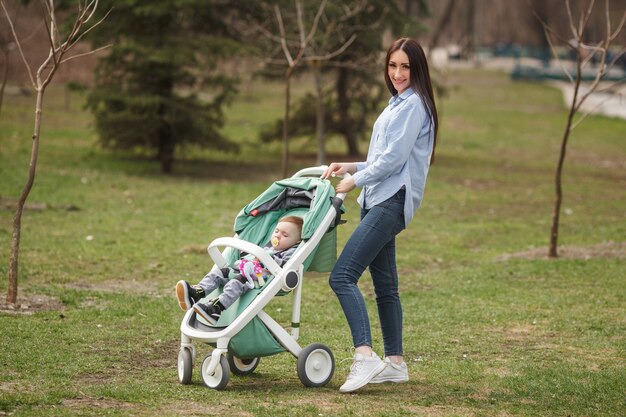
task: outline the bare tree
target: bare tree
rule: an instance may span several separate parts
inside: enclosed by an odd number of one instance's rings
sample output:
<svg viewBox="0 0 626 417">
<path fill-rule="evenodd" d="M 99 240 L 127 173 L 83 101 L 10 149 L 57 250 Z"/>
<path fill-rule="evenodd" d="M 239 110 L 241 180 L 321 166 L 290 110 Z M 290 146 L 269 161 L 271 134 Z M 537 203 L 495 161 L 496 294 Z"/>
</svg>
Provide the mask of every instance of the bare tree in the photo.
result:
<svg viewBox="0 0 626 417">
<path fill-rule="evenodd" d="M 617 83 L 601 88 L 600 83 L 619 57 L 624 53 L 623 49 L 613 59 L 609 59 L 609 48 L 624 26 L 626 19 L 626 10 L 621 18 L 616 28 L 612 30 L 609 1 L 605 0 L 604 16 L 605 20 L 605 31 L 595 43 L 587 43 L 586 36 L 595 1 L 591 0 L 585 10 L 581 11 L 578 21 L 573 16 L 569 0 L 565 2 L 572 37 L 567 40 L 558 37 L 552 28 L 543 21 L 539 15 L 535 14 L 538 19 L 542 21 L 546 38 L 554 56 L 558 61 L 573 87 L 573 93 L 565 128 L 561 144 L 555 176 L 555 198 L 552 217 L 548 257 L 558 257 L 558 238 L 560 213 L 563 196 L 562 187 L 562 173 L 570 134 L 590 112 L 584 112 L 578 119 L 574 120 L 584 102 L 593 92 L 610 90 Z M 573 48 L 575 55 L 575 69 L 573 73 L 565 67 L 556 52 L 553 37 L 561 40 Z M 595 77 L 584 93 L 580 90 L 584 70 L 593 59 L 597 60 L 594 70 Z"/>
<path fill-rule="evenodd" d="M 274 11 L 278 25 L 279 31 L 279 36 L 271 35 L 269 36 L 279 42 L 287 64 L 287 67 L 284 74 L 285 86 L 285 108 L 284 112 L 282 140 L 283 144 L 282 165 L 282 177 L 288 177 L 289 142 L 288 137 L 291 84 L 291 78 L 296 68 L 300 65 L 308 46 L 316 32 L 321 17 L 328 0 L 322 0 L 315 17 L 311 28 L 307 34 L 304 24 L 302 4 L 300 0 L 295 0 L 296 16 L 299 41 L 297 45 L 295 55 L 291 52 L 281 10 L 278 5 L 274 5 Z"/>
<path fill-rule="evenodd" d="M 321 73 L 320 69 L 323 62 L 331 60 L 345 51 L 356 38 L 355 33 L 333 52 L 323 53 L 318 42 L 314 41 L 319 28 L 319 24 L 327 4 L 327 0 L 322 0 L 318 7 L 309 30 L 305 29 L 305 17 L 301 0 L 295 0 L 295 14 L 288 15 L 292 18 L 289 27 L 297 30 L 296 34 L 288 33 L 288 29 L 285 24 L 285 15 L 278 5 L 274 5 L 273 10 L 278 28 L 278 36 L 262 26 L 257 26 L 256 30 L 261 32 L 269 39 L 279 44 L 285 60 L 268 59 L 267 63 L 282 64 L 287 64 L 284 74 L 285 88 L 285 104 L 282 137 L 283 148 L 282 161 L 282 174 L 285 178 L 288 174 L 289 146 L 289 123 L 291 100 L 291 78 L 297 68 L 305 63 L 314 70 L 317 95 L 318 120 L 317 118 L 318 141 L 324 141 L 320 133 L 323 129 L 323 113 Z M 357 13 L 361 8 L 354 9 L 346 8 L 346 15 Z M 290 42 L 291 39 L 297 39 L 297 42 Z"/>
<path fill-rule="evenodd" d="M 299 34 L 299 43 L 294 57 L 289 48 L 281 11 L 277 5 L 273 5 L 279 27 L 281 48 L 287 62 L 287 68 L 284 75 L 285 83 L 285 105 L 283 127 L 283 140 L 282 171 L 282 177 L 288 177 L 288 160 L 289 156 L 288 143 L 288 130 L 290 103 L 290 95 L 291 77 L 295 69 L 299 64 L 306 50 L 307 46 L 316 32 L 318 23 L 327 1 L 323 0 L 316 15 L 311 29 L 307 35 L 304 27 L 302 6 L 300 0 L 295 1 L 297 19 Z"/>
<path fill-rule="evenodd" d="M 346 24 L 347 21 L 360 13 L 362 13 L 368 4 L 367 0 L 359 0 L 351 4 L 344 4 L 343 9 L 343 15 L 335 20 L 329 22 L 324 26 L 323 31 L 311 44 L 311 48 L 312 56 L 305 56 L 304 59 L 313 71 L 315 85 L 316 107 L 316 122 L 317 156 L 316 163 L 319 165 L 326 163 L 325 138 L 325 110 L 323 89 L 324 85 L 322 74 L 323 67 L 330 63 L 336 57 L 340 55 L 356 40 L 357 36 L 356 32 L 358 28 Z M 333 49 L 332 45 L 337 45 L 337 38 L 339 38 L 339 47 L 333 52 L 324 52 Z M 331 63 L 340 67 L 341 63 Z"/>
<path fill-rule="evenodd" d="M 32 145 L 27 180 L 16 204 L 13 220 L 13 228 L 8 278 L 9 278 L 6 302 L 15 305 L 17 301 L 17 294 L 18 262 L 21 228 L 21 219 L 25 203 L 34 183 L 40 138 L 40 134 L 42 119 L 44 94 L 58 68 L 66 62 L 70 60 L 87 54 L 68 55 L 83 36 L 103 21 L 101 20 L 89 26 L 86 26 L 93 16 L 98 4 L 98 0 L 77 1 L 78 8 L 74 23 L 65 37 L 60 34 L 53 0 L 41 0 L 50 49 L 48 55 L 35 72 L 26 59 L 25 54 L 8 11 L 3 0 L 0 0 L 0 4 L 11 29 L 12 34 L 36 95 L 34 130 L 32 137 Z M 91 51 L 86 54 L 97 52 Z"/>
</svg>

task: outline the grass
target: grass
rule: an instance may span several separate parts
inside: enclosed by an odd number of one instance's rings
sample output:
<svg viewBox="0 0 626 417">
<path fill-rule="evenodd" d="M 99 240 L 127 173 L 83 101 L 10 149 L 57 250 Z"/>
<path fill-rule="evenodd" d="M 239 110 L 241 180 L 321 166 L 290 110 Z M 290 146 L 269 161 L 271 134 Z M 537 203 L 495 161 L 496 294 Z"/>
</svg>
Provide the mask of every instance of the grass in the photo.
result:
<svg viewBox="0 0 626 417">
<path fill-rule="evenodd" d="M 203 249 L 213 238 L 229 235 L 238 210 L 275 180 L 280 173 L 279 147 L 256 144 L 256 128 L 281 115 L 281 89 L 270 84 L 250 84 L 228 113 L 227 133 L 242 145 L 242 156 L 187 148 L 171 177 L 160 175 L 158 164 L 148 159 L 105 152 L 97 146 L 90 115 L 82 109 L 82 97 L 74 94 L 67 109 L 63 90 L 53 86 L 47 97 L 37 178 L 24 216 L 19 284 L 22 312 L 0 311 L 0 416 L 136 416 L 221 415 L 244 416 L 562 415 L 591 416 L 623 415 L 625 407 L 626 304 L 624 236 L 626 125 L 625 121 L 591 116 L 572 135 L 565 168 L 560 260 L 546 260 L 553 191 L 552 178 L 565 119 L 559 91 L 538 84 L 512 82 L 501 73 L 470 71 L 451 74 L 452 95 L 439 103 L 442 117 L 439 159 L 432 168 L 424 202 L 411 226 L 398 237 L 404 322 L 404 348 L 411 375 L 409 384 L 370 386 L 350 396 L 337 392 L 349 369 L 351 341 L 343 315 L 324 274 L 309 274 L 304 281 L 301 346 L 320 341 L 334 349 L 337 372 L 327 387 L 306 389 L 297 380 L 295 359 L 287 353 L 264 358 L 253 375 L 232 378 L 226 390 L 218 393 L 203 386 L 196 365 L 192 386 L 177 383 L 176 363 L 181 315 L 173 296 L 173 285 L 180 277 L 195 281 L 211 266 Z M 0 259 L 0 276 L 7 277 L 12 212 L 5 207 L 15 200 L 24 183 L 32 131 L 32 98 L 6 96 L 0 121 Z M 360 285 L 368 301 L 376 351 L 383 353 L 371 283 L 366 275 Z M 265 310 L 282 324 L 290 321 L 291 297 L 279 297 Z M 340 248 L 359 219 L 354 195 L 347 200 L 347 224 L 339 230 Z M 307 156 L 315 152 L 306 140 L 298 140 L 292 148 Z M 300 155 L 292 159 L 292 171 L 315 162 Z M 341 142 L 333 142 L 331 152 L 341 153 Z M 200 345 L 198 360 L 211 350 Z M 0 281 L 0 291 L 6 292 L 6 280 Z"/>
</svg>

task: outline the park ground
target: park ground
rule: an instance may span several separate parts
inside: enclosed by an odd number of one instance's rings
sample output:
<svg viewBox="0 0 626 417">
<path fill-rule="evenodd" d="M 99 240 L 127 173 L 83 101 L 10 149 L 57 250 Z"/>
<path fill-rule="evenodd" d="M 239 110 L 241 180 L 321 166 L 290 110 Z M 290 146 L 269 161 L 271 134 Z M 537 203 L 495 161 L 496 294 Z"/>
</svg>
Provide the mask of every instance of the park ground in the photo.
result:
<svg viewBox="0 0 626 417">
<path fill-rule="evenodd" d="M 300 345 L 321 342 L 332 348 L 337 363 L 334 377 L 325 388 L 304 388 L 296 374 L 296 360 L 286 353 L 264 358 L 252 376 L 232 377 L 224 392 L 204 387 L 196 366 L 191 386 L 178 384 L 176 363 L 181 315 L 172 291 L 178 279 L 198 280 L 211 265 L 205 247 L 213 238 L 231 235 L 236 212 L 276 180 L 280 172 L 280 144 L 258 144 L 257 128 L 281 115 L 281 86 L 265 83 L 243 85 L 239 100 L 228 110 L 225 133 L 242 144 L 239 156 L 190 148 L 181 153 L 173 176 L 161 175 L 158 164 L 146 157 L 112 153 L 98 147 L 91 117 L 83 108 L 84 96 L 53 85 L 47 95 L 37 177 L 23 220 L 19 283 L 20 310 L 2 304 L 0 314 L 0 416 L 352 416 L 520 416 L 535 415 L 624 416 L 626 369 L 626 219 L 626 121 L 599 116 L 588 117 L 572 134 L 564 170 L 564 198 L 558 259 L 546 258 L 554 191 L 553 177 L 566 116 L 560 91 L 545 84 L 513 81 L 503 72 L 484 70 L 456 70 L 447 75 L 449 95 L 439 100 L 441 122 L 438 158 L 431 169 L 424 202 L 411 226 L 397 237 L 400 288 L 404 311 L 404 347 L 411 378 L 407 384 L 369 386 L 349 396 L 338 393 L 351 362 L 349 331 L 338 303 L 327 283 L 327 274 L 307 274 L 304 280 Z M 0 125 L 0 276 L 7 277 L 13 205 L 26 178 L 33 118 L 33 97 L 6 96 Z M 314 163 L 314 142 L 302 138 L 292 141 L 291 172 Z M 371 282 L 366 274 L 360 283 L 370 310 L 376 351 L 383 352 Z M 291 296 L 274 299 L 265 310 L 287 328 L 290 321 Z M 346 224 L 339 229 L 340 249 L 359 220 L 354 194 L 347 199 Z M 343 149 L 340 139 L 329 138 L 329 151 L 338 158 Z M 296 84 L 296 95 L 308 90 L 307 80 Z M 200 345 L 199 361 L 211 348 Z M 7 279 L 0 281 L 0 292 L 6 293 Z"/>
</svg>

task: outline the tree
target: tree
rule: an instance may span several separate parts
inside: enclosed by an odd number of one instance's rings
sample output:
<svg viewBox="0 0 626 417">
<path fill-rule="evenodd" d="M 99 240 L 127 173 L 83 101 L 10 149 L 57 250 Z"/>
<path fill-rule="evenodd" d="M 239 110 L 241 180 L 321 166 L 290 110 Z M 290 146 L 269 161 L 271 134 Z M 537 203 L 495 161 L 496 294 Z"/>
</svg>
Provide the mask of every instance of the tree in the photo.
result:
<svg viewBox="0 0 626 417">
<path fill-rule="evenodd" d="M 301 71 L 311 71 L 314 75 L 316 95 L 303 97 L 296 105 L 293 117 L 299 121 L 293 124 L 293 134 L 317 136 L 318 162 L 322 162 L 325 157 L 323 135 L 336 134 L 343 136 L 346 144 L 347 153 L 351 156 L 358 156 L 358 140 L 367 136 L 372 115 L 379 111 L 380 104 L 386 90 L 382 81 L 380 56 L 383 49 L 382 41 L 386 30 L 392 27 L 405 34 L 408 29 L 406 14 L 402 13 L 393 2 L 374 0 L 360 0 L 351 2 L 328 1 L 322 20 L 316 34 L 310 42 L 308 52 L 303 61 L 310 65 L 301 67 Z M 280 126 L 284 123 L 283 119 L 261 132 L 261 137 L 265 140 L 278 139 L 281 134 Z M 340 54 L 333 55 L 332 59 L 315 60 L 315 56 L 324 55 L 324 51 L 340 51 Z M 332 88 L 324 88 L 322 81 L 330 77 L 333 81 Z M 351 38 L 355 39 L 343 50 Z"/>
<path fill-rule="evenodd" d="M 77 15 L 67 34 L 62 36 L 60 32 L 53 0 L 42 1 L 42 4 L 50 48 L 47 56 L 35 72 L 26 59 L 25 54 L 11 18 L 3 0 L 0 0 L 0 5 L 9 24 L 12 34 L 36 95 L 34 130 L 32 137 L 32 144 L 27 181 L 18 199 L 13 220 L 13 228 L 9 269 L 9 284 L 7 292 L 7 303 L 16 304 L 18 287 L 18 265 L 21 230 L 21 219 L 25 203 L 34 183 L 35 178 L 43 110 L 43 102 L 45 91 L 59 67 L 68 61 L 85 54 L 68 56 L 73 47 L 78 43 L 85 34 L 100 24 L 102 20 L 98 21 L 90 26 L 86 26 L 93 17 L 98 5 L 98 0 L 77 1 Z"/>
<path fill-rule="evenodd" d="M 563 196 L 562 185 L 562 174 L 569 137 L 574 128 L 578 126 L 589 113 L 582 114 L 580 118 L 574 120 L 586 99 L 596 91 L 607 90 L 611 87 L 600 88 L 600 83 L 616 61 L 624 52 L 623 50 L 611 59 L 609 49 L 612 41 L 617 37 L 624 26 L 626 19 L 626 10 L 623 14 L 615 30 L 612 29 L 609 1 L 605 0 L 604 14 L 605 18 L 605 30 L 603 34 L 597 33 L 601 37 L 591 41 L 586 38 L 595 2 L 590 0 L 586 9 L 580 11 L 577 21 L 572 12 L 570 1 L 566 0 L 565 4 L 571 32 L 571 38 L 565 39 L 559 36 L 537 14 L 536 16 L 543 24 L 546 38 L 555 57 L 561 65 L 573 89 L 573 94 L 561 143 L 555 175 L 555 197 L 553 209 L 548 256 L 553 258 L 558 256 L 558 242 L 560 213 Z M 575 56 L 575 70 L 573 74 L 560 61 L 556 52 L 553 36 L 573 49 Z M 584 71 L 593 59 L 595 62 L 595 77 L 584 93 L 580 89 Z"/>
<path fill-rule="evenodd" d="M 438 46 L 440 37 L 446 27 L 450 26 L 451 18 L 456 6 L 456 0 L 448 0 L 445 8 L 442 14 L 439 18 L 432 32 L 428 46 L 428 50 L 429 58 L 434 48 Z"/>
<path fill-rule="evenodd" d="M 295 11 L 289 13 L 288 8 L 281 8 L 278 3 L 264 6 L 267 10 L 271 9 L 275 17 L 276 25 L 267 25 L 268 21 L 263 14 L 259 15 L 255 13 L 248 13 L 260 33 L 264 34 L 266 38 L 280 45 L 280 52 L 284 58 L 278 59 L 275 53 L 269 55 L 265 63 L 284 66 L 285 98 L 284 117 L 282 123 L 282 141 L 283 145 L 282 162 L 282 174 L 284 178 L 288 175 L 289 143 L 289 127 L 291 83 L 291 78 L 298 67 L 304 63 L 308 63 L 310 67 L 318 70 L 322 62 L 327 61 L 341 54 L 355 40 L 355 34 L 346 40 L 332 52 L 320 51 L 319 44 L 316 49 L 314 41 L 319 28 L 320 20 L 324 15 L 327 0 L 322 0 L 315 10 L 314 16 L 311 21 L 311 27 L 307 29 L 305 25 L 308 15 L 300 0 L 295 0 Z M 317 110 L 323 113 L 319 72 L 316 72 L 318 88 L 318 95 Z M 322 126 L 323 114 L 317 119 L 318 129 Z"/>
<path fill-rule="evenodd" d="M 320 17 L 322 16 L 327 0 L 322 0 L 315 15 L 312 25 L 308 33 L 304 27 L 304 21 L 302 4 L 299 0 L 295 0 L 295 20 L 297 25 L 299 42 L 297 43 L 295 57 L 292 53 L 288 41 L 282 14 L 280 8 L 275 4 L 273 8 L 275 13 L 279 31 L 279 37 L 273 36 L 267 32 L 271 37 L 279 42 L 287 64 L 284 77 L 285 81 L 285 105 L 282 135 L 283 144 L 282 167 L 282 177 L 288 177 L 288 160 L 289 156 L 288 145 L 289 116 L 290 104 L 290 84 L 293 73 L 303 58 L 311 41 L 317 30 Z"/>
<path fill-rule="evenodd" d="M 112 7 L 111 24 L 95 32 L 92 38 L 96 45 L 113 42 L 111 52 L 99 62 L 96 72 L 96 86 L 89 96 L 88 105 L 94 115 L 101 143 L 108 148 L 133 150 L 142 149 L 154 154 L 159 161 L 164 174 L 172 172 L 176 148 L 189 144 L 234 151 L 238 147 L 226 139 L 220 131 L 224 121 L 224 109 L 236 92 L 236 80 L 217 71 L 219 59 L 230 56 L 240 46 L 231 30 L 232 8 L 227 2 L 216 0 L 157 0 L 149 2 L 139 2 L 132 0 L 105 0 Z"/>
</svg>

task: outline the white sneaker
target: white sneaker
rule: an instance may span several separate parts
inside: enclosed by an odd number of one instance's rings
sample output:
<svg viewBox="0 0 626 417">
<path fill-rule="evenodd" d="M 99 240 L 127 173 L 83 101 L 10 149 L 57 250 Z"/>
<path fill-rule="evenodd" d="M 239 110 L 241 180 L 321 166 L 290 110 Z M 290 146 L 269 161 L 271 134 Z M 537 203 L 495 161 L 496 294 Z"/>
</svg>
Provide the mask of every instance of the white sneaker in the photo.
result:
<svg viewBox="0 0 626 417">
<path fill-rule="evenodd" d="M 407 366 L 405 362 L 398 364 L 392 363 L 389 358 L 384 358 L 385 368 L 377 375 L 371 379 L 370 383 L 377 383 L 392 382 L 396 383 L 407 382 L 409 379 L 408 370 Z"/>
<path fill-rule="evenodd" d="M 340 388 L 340 392 L 352 392 L 362 387 L 368 383 L 385 368 L 385 363 L 372 351 L 372 356 L 368 357 L 358 354 L 354 354 L 354 361 L 346 381 Z"/>
</svg>

